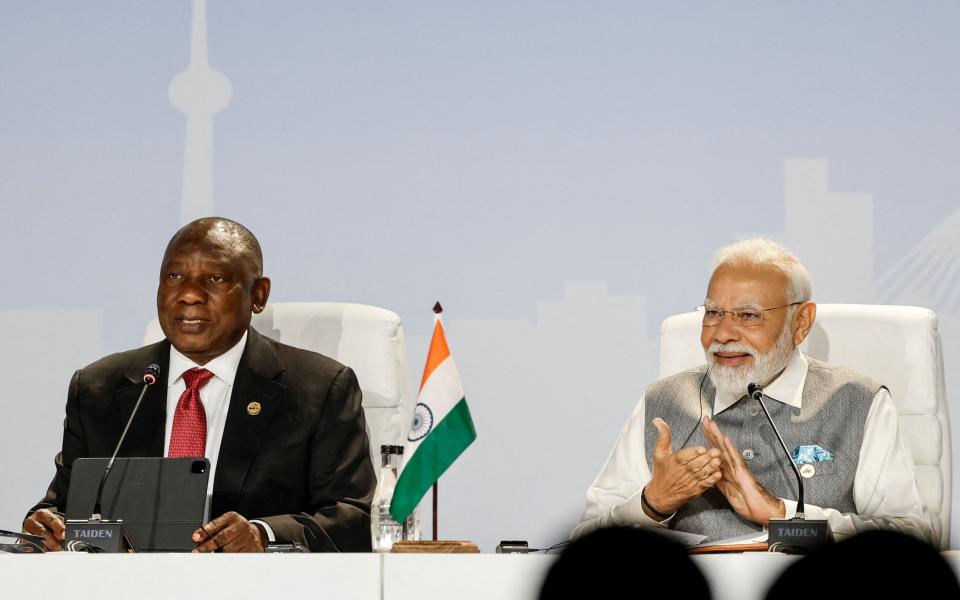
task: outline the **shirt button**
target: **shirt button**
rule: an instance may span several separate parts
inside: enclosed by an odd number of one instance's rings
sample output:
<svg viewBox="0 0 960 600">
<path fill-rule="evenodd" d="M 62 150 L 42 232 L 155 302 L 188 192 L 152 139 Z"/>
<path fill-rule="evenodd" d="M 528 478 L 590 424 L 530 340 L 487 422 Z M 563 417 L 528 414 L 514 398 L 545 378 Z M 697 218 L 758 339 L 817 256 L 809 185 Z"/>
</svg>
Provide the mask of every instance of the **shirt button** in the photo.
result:
<svg viewBox="0 0 960 600">
<path fill-rule="evenodd" d="M 759 407 L 754 406 L 749 408 L 749 415 L 753 417 L 754 417 L 760 414 L 760 412 L 761 412 Z"/>
<path fill-rule="evenodd" d="M 747 448 L 742 451 L 742 455 L 745 460 L 749 461 L 753 459 L 755 455 L 755 452 L 751 449 Z"/>
</svg>

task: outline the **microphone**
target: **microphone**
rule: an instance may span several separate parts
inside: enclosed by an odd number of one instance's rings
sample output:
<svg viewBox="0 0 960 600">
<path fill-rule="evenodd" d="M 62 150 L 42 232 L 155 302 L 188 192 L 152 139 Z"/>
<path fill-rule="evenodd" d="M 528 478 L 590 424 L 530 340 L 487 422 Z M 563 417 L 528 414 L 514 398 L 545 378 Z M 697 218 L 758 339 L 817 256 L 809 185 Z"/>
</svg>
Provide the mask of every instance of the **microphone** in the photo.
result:
<svg viewBox="0 0 960 600">
<path fill-rule="evenodd" d="M 763 400 L 764 394 L 760 385 L 755 383 L 748 384 L 748 393 L 750 397 L 758 401 L 780 444 L 787 457 L 797 479 L 798 487 L 798 496 L 796 514 L 796 518 L 804 518 L 804 488 L 801 475 L 798 468 L 794 462 L 791 454 L 787 448 L 779 431 L 771 417 Z"/>
<path fill-rule="evenodd" d="M 135 415 L 148 388 L 157 382 L 159 375 L 159 366 L 156 364 L 150 364 L 146 368 L 142 378 L 144 384 L 137 400 L 116 446 L 101 478 L 97 492 L 95 504 L 91 518 L 97 520 L 101 520 L 101 504 L 104 487 L 113 465 Z"/>
<path fill-rule="evenodd" d="M 771 551 L 780 550 L 786 552 L 801 553 L 834 541 L 833 535 L 827 520 L 807 520 L 804 515 L 805 510 L 804 499 L 804 488 L 801 474 L 790 453 L 764 402 L 765 395 L 760 385 L 756 383 L 749 383 L 747 390 L 749 396 L 758 401 L 779 442 L 796 476 L 798 485 L 798 495 L 796 513 L 794 519 L 770 519 L 768 526 L 768 544 Z"/>
<path fill-rule="evenodd" d="M 158 365 L 154 363 L 147 366 L 143 376 L 143 381 L 145 384 L 152 385 L 156 383 L 159 377 L 159 372 L 160 370 Z"/>
<path fill-rule="evenodd" d="M 143 386 L 100 480 L 91 517 L 87 520 L 67 521 L 67 535 L 64 543 L 65 549 L 72 551 L 101 552 L 124 552 L 132 548 L 121 521 L 112 522 L 103 520 L 101 503 L 106 482 L 133 420 L 149 387 L 158 381 L 161 368 L 156 364 L 149 364 L 142 375 Z M 80 540 L 84 538 L 103 540 L 109 547 L 96 546 Z M 93 551 L 91 547 L 99 549 Z"/>
</svg>

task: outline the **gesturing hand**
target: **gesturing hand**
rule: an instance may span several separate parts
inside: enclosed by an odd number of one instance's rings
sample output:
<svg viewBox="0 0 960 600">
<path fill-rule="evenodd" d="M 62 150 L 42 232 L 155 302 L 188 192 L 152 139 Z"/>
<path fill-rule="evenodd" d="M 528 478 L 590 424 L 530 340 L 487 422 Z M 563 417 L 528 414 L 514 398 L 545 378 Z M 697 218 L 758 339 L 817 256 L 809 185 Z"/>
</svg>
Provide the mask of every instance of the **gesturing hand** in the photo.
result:
<svg viewBox="0 0 960 600">
<path fill-rule="evenodd" d="M 211 521 L 194 532 L 192 538 L 198 545 L 193 552 L 213 552 L 219 549 L 225 552 L 263 552 L 267 543 L 265 532 L 255 524 L 251 523 L 244 517 L 235 512 L 229 512 Z"/>
<path fill-rule="evenodd" d="M 730 438 L 722 433 L 716 423 L 708 417 L 704 416 L 702 421 L 705 437 L 712 447 L 720 452 L 722 478 L 717 484 L 718 489 L 724 494 L 733 509 L 741 516 L 755 523 L 766 526 L 771 518 L 782 518 L 786 515 L 783 501 L 771 495 L 756 479 Z"/>
<path fill-rule="evenodd" d="M 686 448 L 674 452 L 672 448 L 672 433 L 668 423 L 657 417 L 652 422 L 659 432 L 653 454 L 653 479 L 646 485 L 645 495 L 649 505 L 658 512 L 670 515 L 690 499 L 700 495 L 720 481 L 720 451 L 716 449 L 708 449 L 702 446 Z M 653 518 L 658 519 L 658 515 L 648 514 Z"/>
</svg>

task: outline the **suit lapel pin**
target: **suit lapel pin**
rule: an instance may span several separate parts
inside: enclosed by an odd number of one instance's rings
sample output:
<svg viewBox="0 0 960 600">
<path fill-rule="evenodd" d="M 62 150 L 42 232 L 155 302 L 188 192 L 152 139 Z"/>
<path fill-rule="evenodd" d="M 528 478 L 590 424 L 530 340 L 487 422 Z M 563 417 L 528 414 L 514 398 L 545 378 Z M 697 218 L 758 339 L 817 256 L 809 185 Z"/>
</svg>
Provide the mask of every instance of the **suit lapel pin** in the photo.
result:
<svg viewBox="0 0 960 600">
<path fill-rule="evenodd" d="M 260 402 L 250 402 L 247 406 L 247 411 L 249 415 L 254 416 L 260 414 L 262 408 Z"/>
</svg>

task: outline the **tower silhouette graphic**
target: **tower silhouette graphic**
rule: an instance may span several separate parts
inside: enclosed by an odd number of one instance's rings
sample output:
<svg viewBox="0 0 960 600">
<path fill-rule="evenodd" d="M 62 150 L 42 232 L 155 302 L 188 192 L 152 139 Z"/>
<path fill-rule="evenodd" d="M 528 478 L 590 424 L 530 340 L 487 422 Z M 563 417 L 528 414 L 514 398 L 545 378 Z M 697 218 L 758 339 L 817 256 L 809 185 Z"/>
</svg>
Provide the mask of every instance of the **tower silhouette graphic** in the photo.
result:
<svg viewBox="0 0 960 600">
<path fill-rule="evenodd" d="M 181 222 L 185 224 L 199 217 L 212 215 L 214 211 L 213 166 L 213 117 L 227 106 L 232 96 L 232 85 L 223 73 L 209 66 L 206 15 L 206 0 L 193 0 L 192 9 L 191 46 L 190 61 L 187 69 L 176 75 L 169 86 L 169 98 L 172 104 L 187 117 L 183 171 L 181 205 Z"/>
</svg>

